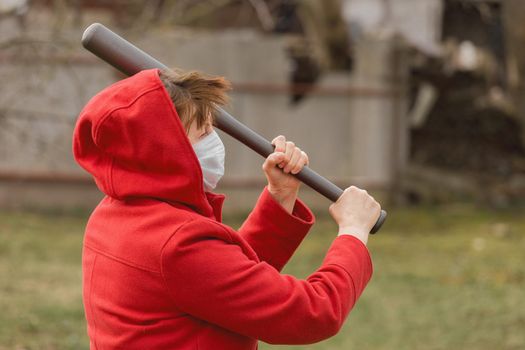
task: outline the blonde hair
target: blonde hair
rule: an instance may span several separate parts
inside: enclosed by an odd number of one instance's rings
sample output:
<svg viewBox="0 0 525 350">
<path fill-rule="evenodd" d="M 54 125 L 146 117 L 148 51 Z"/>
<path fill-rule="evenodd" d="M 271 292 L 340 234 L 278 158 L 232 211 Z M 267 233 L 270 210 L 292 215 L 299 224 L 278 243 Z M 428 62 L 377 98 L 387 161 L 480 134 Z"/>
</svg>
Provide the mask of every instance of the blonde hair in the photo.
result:
<svg viewBox="0 0 525 350">
<path fill-rule="evenodd" d="M 214 121 L 217 110 L 217 106 L 224 106 L 230 101 L 226 91 L 231 90 L 231 83 L 223 77 L 217 77 L 209 76 L 197 71 L 184 72 L 179 70 L 161 70 L 159 76 L 167 91 L 187 132 L 195 119 L 197 122 L 197 127 L 200 128 L 208 122 L 210 118 Z"/>
</svg>

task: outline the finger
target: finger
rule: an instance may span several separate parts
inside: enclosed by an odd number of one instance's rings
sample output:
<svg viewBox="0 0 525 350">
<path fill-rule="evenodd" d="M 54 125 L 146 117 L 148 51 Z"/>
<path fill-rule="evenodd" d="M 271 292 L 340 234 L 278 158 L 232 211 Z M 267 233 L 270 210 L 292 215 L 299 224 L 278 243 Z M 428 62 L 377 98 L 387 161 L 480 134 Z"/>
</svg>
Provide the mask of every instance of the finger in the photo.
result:
<svg viewBox="0 0 525 350">
<path fill-rule="evenodd" d="M 286 138 L 282 135 L 280 135 L 275 138 L 271 142 L 275 147 L 274 151 L 277 152 L 284 152 L 286 147 Z"/>
<path fill-rule="evenodd" d="M 306 153 L 302 151 L 300 151 L 300 154 L 299 159 L 296 164 L 292 169 L 291 172 L 292 174 L 296 174 L 300 172 L 307 163 L 308 160 L 306 156 Z"/>
<path fill-rule="evenodd" d="M 288 164 L 291 159 L 295 148 L 295 144 L 293 142 L 289 141 L 287 141 L 286 144 L 286 148 L 284 152 L 285 154 L 285 160 L 278 165 L 282 168 L 283 168 Z"/>
<path fill-rule="evenodd" d="M 309 164 L 309 158 L 306 152 L 302 151 L 302 153 L 306 160 L 305 165 L 308 166 Z"/>
<path fill-rule="evenodd" d="M 280 152 L 274 152 L 268 156 L 263 164 L 262 168 L 266 171 L 271 169 L 284 160 L 284 153 Z"/>
<path fill-rule="evenodd" d="M 291 158 L 287 165 L 285 166 L 284 171 L 285 173 L 289 173 L 292 169 L 296 167 L 300 159 L 302 154 L 300 149 L 296 147 L 294 150 Z"/>
</svg>

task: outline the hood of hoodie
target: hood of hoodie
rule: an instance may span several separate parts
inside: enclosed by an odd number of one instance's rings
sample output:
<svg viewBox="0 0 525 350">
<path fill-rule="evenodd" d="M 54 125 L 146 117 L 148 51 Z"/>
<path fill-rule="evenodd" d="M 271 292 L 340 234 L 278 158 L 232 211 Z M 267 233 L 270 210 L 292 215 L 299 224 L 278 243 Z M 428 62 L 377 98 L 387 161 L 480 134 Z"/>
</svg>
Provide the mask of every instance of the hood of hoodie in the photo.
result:
<svg viewBox="0 0 525 350">
<path fill-rule="evenodd" d="M 76 161 L 93 176 L 99 189 L 108 196 L 120 200 L 143 197 L 180 203 L 205 216 L 212 217 L 215 211 L 209 201 L 217 195 L 205 193 L 203 187 L 203 176 L 199 162 L 175 108 L 166 90 L 159 77 L 157 68 L 143 71 L 108 87 L 93 97 L 81 112 L 75 128 L 73 140 L 73 151 Z"/>
</svg>

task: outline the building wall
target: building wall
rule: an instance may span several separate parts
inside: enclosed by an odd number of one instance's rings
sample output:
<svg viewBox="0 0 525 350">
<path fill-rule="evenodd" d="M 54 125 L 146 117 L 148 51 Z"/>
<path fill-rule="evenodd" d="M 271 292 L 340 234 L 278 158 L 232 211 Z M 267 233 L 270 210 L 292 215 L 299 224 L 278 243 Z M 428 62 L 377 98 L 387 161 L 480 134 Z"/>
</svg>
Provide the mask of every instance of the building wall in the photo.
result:
<svg viewBox="0 0 525 350">
<path fill-rule="evenodd" d="M 385 193 L 394 187 L 397 174 L 405 158 L 406 139 L 403 135 L 404 88 L 395 62 L 396 44 L 387 40 L 364 40 L 356 46 L 356 65 L 354 73 L 341 72 L 325 74 L 314 92 L 299 105 L 291 106 L 287 92 L 290 62 L 285 53 L 289 37 L 261 35 L 252 31 L 235 31 L 215 32 L 176 30 L 168 31 L 164 29 L 140 34 L 128 33 L 127 38 L 167 65 L 187 69 L 196 69 L 225 76 L 233 82 L 232 103 L 227 109 L 242 122 L 269 139 L 281 134 L 293 141 L 309 154 L 312 168 L 343 187 L 355 184 Z M 123 76 L 79 47 L 83 27 L 61 35 L 66 45 L 58 46 L 51 43 L 31 44 L 34 54 L 29 56 L 17 46 L 0 52 L 0 77 L 10 83 L 0 88 L 0 207 L 41 206 L 92 207 L 101 196 L 85 173 L 75 164 L 71 154 L 71 136 L 77 114 L 92 95 Z M 227 150 L 226 174 L 218 190 L 230 195 L 231 199 L 226 206 L 226 211 L 248 210 L 265 184 L 261 168 L 263 158 L 221 132 Z M 308 205 L 325 210 L 329 202 L 316 193 L 305 191 Z M 34 35 L 43 35 L 35 30 Z"/>
</svg>

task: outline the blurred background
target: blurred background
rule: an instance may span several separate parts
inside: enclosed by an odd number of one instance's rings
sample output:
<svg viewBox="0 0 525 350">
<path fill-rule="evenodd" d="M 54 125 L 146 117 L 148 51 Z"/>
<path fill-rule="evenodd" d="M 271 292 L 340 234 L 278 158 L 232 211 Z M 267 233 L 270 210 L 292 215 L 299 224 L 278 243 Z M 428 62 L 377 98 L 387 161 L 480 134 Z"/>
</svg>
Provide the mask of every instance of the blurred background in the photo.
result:
<svg viewBox="0 0 525 350">
<path fill-rule="evenodd" d="M 525 21 L 525 0 L 154 0 L 150 1 L 66 0 L 0 0 L 0 311 L 0 349 L 88 349 L 81 295 L 81 253 L 83 228 L 91 211 L 102 197 L 91 178 L 72 160 L 71 137 L 78 113 L 94 94 L 124 76 L 82 48 L 80 41 L 84 29 L 93 22 L 101 22 L 168 66 L 226 76 L 233 84 L 232 103 L 226 108 L 238 119 L 270 140 L 283 133 L 309 154 L 311 167 L 343 188 L 353 184 L 371 191 L 390 214 L 381 232 L 368 241 L 375 268 L 374 277 L 341 332 L 332 339 L 302 348 L 261 344 L 261 349 L 525 349 Z M 261 170 L 262 158 L 221 132 L 226 148 L 226 174 L 217 190 L 227 195 L 224 222 L 239 228 L 266 182 Z M 304 185 L 300 196 L 317 214 L 317 223 L 284 272 L 304 279 L 317 268 L 337 231 L 327 212 L 330 202 Z"/>
</svg>

